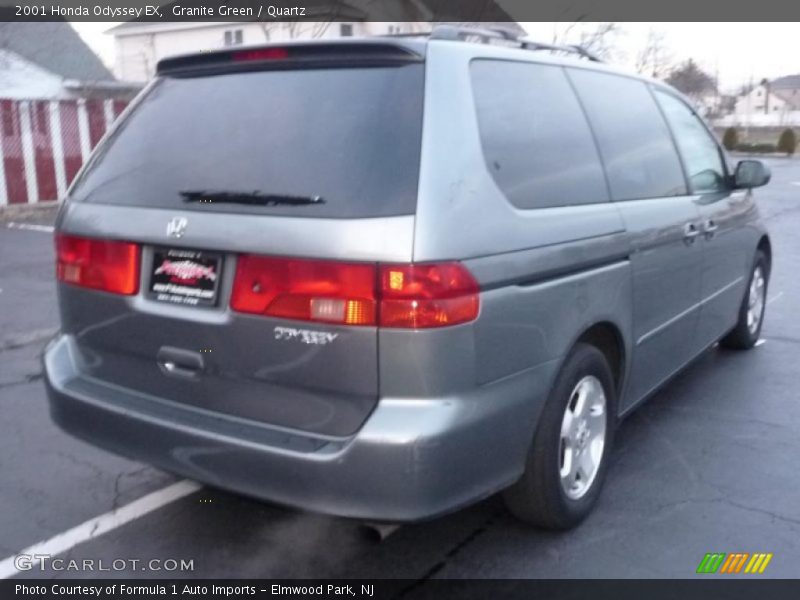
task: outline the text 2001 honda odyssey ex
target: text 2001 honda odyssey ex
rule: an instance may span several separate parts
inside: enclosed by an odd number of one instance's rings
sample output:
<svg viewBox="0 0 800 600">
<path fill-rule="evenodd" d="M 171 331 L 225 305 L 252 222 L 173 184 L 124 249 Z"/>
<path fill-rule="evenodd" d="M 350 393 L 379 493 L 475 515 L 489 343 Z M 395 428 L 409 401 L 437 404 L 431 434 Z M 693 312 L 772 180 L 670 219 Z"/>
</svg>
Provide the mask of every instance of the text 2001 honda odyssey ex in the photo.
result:
<svg viewBox="0 0 800 600">
<path fill-rule="evenodd" d="M 661 83 L 628 75 L 591 60 L 559 56 L 529 42 L 515 47 L 460 41 L 461 30 L 441 26 L 430 38 L 303 43 L 215 52 L 163 60 L 156 78 L 106 137 L 73 185 L 57 222 L 57 271 L 62 331 L 46 350 L 45 363 L 53 418 L 63 429 L 96 445 L 202 482 L 308 510 L 379 521 L 419 520 L 455 509 L 502 490 L 512 513 L 539 526 L 564 529 L 582 520 L 598 497 L 618 419 L 711 344 L 749 349 L 760 335 L 772 250 L 749 189 L 767 183 L 770 172 L 758 161 L 743 161 L 732 171 L 714 137 L 681 96 Z"/>
</svg>

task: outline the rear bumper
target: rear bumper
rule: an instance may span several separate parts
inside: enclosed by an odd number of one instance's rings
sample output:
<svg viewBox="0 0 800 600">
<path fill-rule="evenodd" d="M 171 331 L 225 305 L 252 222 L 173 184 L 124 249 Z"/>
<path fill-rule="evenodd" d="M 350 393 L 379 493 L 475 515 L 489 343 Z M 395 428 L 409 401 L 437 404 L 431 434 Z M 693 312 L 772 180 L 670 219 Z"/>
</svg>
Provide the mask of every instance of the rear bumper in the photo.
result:
<svg viewBox="0 0 800 600">
<path fill-rule="evenodd" d="M 522 472 L 535 423 L 556 367 L 551 362 L 457 396 L 431 399 L 383 398 L 358 433 L 348 438 L 332 438 L 273 427 L 156 398 L 81 375 L 72 337 L 64 334 L 51 342 L 44 356 L 46 382 L 53 420 L 66 432 L 108 450 L 220 488 L 310 511 L 378 521 L 415 521 L 439 515 L 481 499 L 514 482 Z"/>
</svg>

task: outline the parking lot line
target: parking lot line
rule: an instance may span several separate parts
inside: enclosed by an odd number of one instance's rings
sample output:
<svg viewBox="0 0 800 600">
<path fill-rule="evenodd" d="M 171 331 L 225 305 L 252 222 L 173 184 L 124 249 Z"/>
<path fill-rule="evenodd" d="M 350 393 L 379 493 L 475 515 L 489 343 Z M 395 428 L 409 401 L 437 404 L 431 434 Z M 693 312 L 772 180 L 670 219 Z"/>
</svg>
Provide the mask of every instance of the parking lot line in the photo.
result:
<svg viewBox="0 0 800 600">
<path fill-rule="evenodd" d="M 784 295 L 784 292 L 780 292 L 774 296 L 770 299 L 766 300 L 768 305 L 774 302 L 780 298 Z"/>
<path fill-rule="evenodd" d="M 30 565 L 38 564 L 42 559 L 35 559 L 36 555 L 54 556 L 67 551 L 81 543 L 97 537 L 201 489 L 201 484 L 187 480 L 182 480 L 151 493 L 126 505 L 94 518 L 44 541 L 35 544 L 0 562 L 0 579 L 5 579 L 25 572 L 16 568 L 17 557 L 23 555 L 30 558 Z"/>
<path fill-rule="evenodd" d="M 36 224 L 9 222 L 6 226 L 11 229 L 17 229 L 47 233 L 51 233 L 54 231 L 54 227 L 52 226 Z"/>
</svg>

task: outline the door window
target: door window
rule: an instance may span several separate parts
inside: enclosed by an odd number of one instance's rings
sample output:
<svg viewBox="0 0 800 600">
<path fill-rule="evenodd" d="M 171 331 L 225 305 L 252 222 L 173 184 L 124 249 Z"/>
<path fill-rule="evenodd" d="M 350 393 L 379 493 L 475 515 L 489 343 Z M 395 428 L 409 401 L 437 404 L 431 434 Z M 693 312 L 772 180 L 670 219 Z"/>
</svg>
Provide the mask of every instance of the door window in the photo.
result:
<svg viewBox="0 0 800 600">
<path fill-rule="evenodd" d="M 718 145 L 694 111 L 684 102 L 671 94 L 657 90 L 655 93 L 674 135 L 685 166 L 692 193 L 712 193 L 728 189 L 725 165 Z"/>
<path fill-rule="evenodd" d="M 686 193 L 686 185 L 679 158 L 665 121 L 645 83 L 629 77 L 582 69 L 568 69 L 569 74 L 574 83 L 595 133 L 606 170 L 613 199 L 618 201 L 682 195 Z"/>
</svg>

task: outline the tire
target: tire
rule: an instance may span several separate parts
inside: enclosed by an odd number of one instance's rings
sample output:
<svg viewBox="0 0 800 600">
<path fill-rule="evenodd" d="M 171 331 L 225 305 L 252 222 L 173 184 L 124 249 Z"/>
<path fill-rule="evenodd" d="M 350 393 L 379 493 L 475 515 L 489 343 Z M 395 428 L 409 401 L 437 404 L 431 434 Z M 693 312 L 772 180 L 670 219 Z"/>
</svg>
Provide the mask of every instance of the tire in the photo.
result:
<svg viewBox="0 0 800 600">
<path fill-rule="evenodd" d="M 739 311 L 737 325 L 719 342 L 723 347 L 731 349 L 744 350 L 754 347 L 760 336 L 766 304 L 767 292 L 770 268 L 769 262 L 763 251 L 758 250 L 755 255 L 748 282 Z"/>
<path fill-rule="evenodd" d="M 543 408 L 526 464 L 526 469 L 520 480 L 503 493 L 508 508 L 513 515 L 525 522 L 541 528 L 553 530 L 566 530 L 578 525 L 591 511 L 599 496 L 606 472 L 616 424 L 617 397 L 610 368 L 603 354 L 596 347 L 580 342 L 572 350 L 558 375 L 550 396 Z M 568 463 L 571 456 L 571 465 L 585 467 L 586 461 L 598 463 L 593 473 L 581 478 L 579 471 L 588 469 L 570 469 Z M 584 393 L 583 412 L 578 396 Z M 604 403 L 602 414 L 597 414 L 598 407 Z M 562 481 L 561 471 L 570 474 Z M 605 403 L 598 399 L 598 393 L 602 394 Z M 562 436 L 562 425 L 568 434 Z"/>
</svg>

